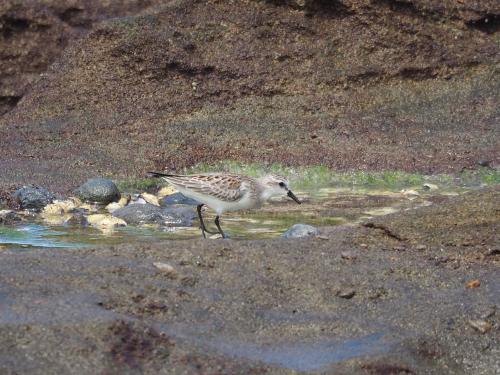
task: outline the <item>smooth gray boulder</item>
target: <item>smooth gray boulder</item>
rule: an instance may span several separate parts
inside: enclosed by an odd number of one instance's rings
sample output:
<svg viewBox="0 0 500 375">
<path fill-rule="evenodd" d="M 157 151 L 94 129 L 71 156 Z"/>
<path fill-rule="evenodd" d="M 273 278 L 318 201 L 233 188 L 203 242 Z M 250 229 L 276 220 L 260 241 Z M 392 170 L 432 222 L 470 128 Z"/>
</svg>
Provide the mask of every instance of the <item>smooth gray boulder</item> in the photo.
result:
<svg viewBox="0 0 500 375">
<path fill-rule="evenodd" d="M 193 199 L 189 198 L 178 192 L 164 197 L 159 201 L 161 207 L 168 207 L 174 205 L 198 205 L 201 203 Z"/>
<path fill-rule="evenodd" d="M 191 226 L 193 221 L 197 215 L 193 209 L 186 207 L 171 207 L 164 209 L 154 205 L 148 203 L 144 204 L 134 204 L 115 210 L 112 215 L 122 219 L 130 225 L 151 224 L 155 223 L 157 224 L 171 226 Z"/>
<path fill-rule="evenodd" d="M 111 180 L 107 179 L 99 178 L 95 178 L 87 181 L 76 190 L 75 193 L 80 199 L 84 201 L 96 203 L 105 204 L 118 201 L 120 198 L 120 193 L 117 187 Z"/>
<path fill-rule="evenodd" d="M 291 227 L 284 233 L 283 233 L 282 237 L 287 238 L 303 238 L 315 236 L 319 234 L 319 230 L 317 228 L 310 225 L 302 224 L 296 224 Z"/>
<path fill-rule="evenodd" d="M 47 205 L 53 202 L 55 195 L 44 188 L 39 186 L 34 185 L 32 186 L 24 186 L 14 192 L 14 196 L 22 209 L 40 210 Z"/>
</svg>

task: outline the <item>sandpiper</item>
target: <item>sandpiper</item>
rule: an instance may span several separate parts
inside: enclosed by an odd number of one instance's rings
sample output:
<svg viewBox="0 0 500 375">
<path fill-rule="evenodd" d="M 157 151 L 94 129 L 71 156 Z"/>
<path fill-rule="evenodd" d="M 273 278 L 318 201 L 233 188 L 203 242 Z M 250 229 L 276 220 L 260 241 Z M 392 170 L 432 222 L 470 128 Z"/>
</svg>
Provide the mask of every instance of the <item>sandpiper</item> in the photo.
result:
<svg viewBox="0 0 500 375">
<path fill-rule="evenodd" d="M 289 188 L 287 179 L 276 175 L 269 175 L 259 178 L 254 178 L 241 175 L 225 173 L 210 173 L 204 174 L 182 175 L 165 173 L 149 172 L 149 174 L 155 177 L 161 177 L 174 187 L 185 196 L 194 199 L 200 203 L 197 207 L 198 214 L 203 237 L 206 237 L 205 232 L 212 234 L 217 233 L 208 231 L 204 223 L 201 211 L 203 204 L 213 209 L 216 213 L 215 224 L 222 237 L 226 237 L 220 225 L 219 216 L 228 211 L 235 211 L 245 209 L 259 208 L 271 197 L 279 195 L 286 195 L 291 198 L 297 203 L 301 203 Z"/>
</svg>

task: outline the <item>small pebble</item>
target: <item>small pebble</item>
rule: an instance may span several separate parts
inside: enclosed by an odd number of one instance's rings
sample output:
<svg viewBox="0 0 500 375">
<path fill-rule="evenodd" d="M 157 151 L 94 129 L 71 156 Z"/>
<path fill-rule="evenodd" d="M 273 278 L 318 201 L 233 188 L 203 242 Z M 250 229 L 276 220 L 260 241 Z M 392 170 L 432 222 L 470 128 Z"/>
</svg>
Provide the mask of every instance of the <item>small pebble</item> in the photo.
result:
<svg viewBox="0 0 500 375">
<path fill-rule="evenodd" d="M 488 322 L 484 320 L 469 320 L 468 322 L 471 327 L 472 327 L 479 332 L 483 334 L 488 332 L 492 327 L 491 323 Z"/>
<path fill-rule="evenodd" d="M 438 188 L 438 186 L 434 184 L 429 183 L 425 183 L 423 186 L 423 189 L 427 191 L 431 191 L 439 189 Z"/>
<path fill-rule="evenodd" d="M 159 199 L 155 195 L 148 193 L 145 192 L 140 195 L 146 202 L 156 206 L 160 206 Z"/>
<path fill-rule="evenodd" d="M 363 243 L 362 242 L 359 246 L 363 248 L 367 248 L 369 246 L 367 244 Z"/>
<path fill-rule="evenodd" d="M 117 203 L 122 207 L 123 207 L 127 206 L 130 202 L 131 200 L 131 196 L 128 194 L 124 194 L 126 195 L 122 195 L 120 199 Z"/>
<path fill-rule="evenodd" d="M 319 235 L 320 233 L 319 229 L 316 228 L 310 225 L 302 224 L 294 224 L 293 226 L 289 228 L 286 232 L 282 234 L 282 237 L 287 238 L 302 238 L 313 237 Z"/>
<path fill-rule="evenodd" d="M 467 281 L 466 287 L 471 289 L 480 287 L 481 283 L 480 280 L 479 280 L 475 279 L 477 280 L 472 280 L 468 282 Z"/>
<path fill-rule="evenodd" d="M 417 192 L 417 191 L 409 189 L 404 189 L 400 191 L 403 195 L 410 197 L 413 197 L 421 195 Z"/>
<path fill-rule="evenodd" d="M 123 206 L 120 205 L 119 202 L 111 202 L 113 203 L 109 203 L 105 208 L 109 213 L 112 213 L 117 210 L 123 207 Z"/>
<path fill-rule="evenodd" d="M 80 214 L 72 214 L 68 219 L 64 221 L 63 225 L 76 226 L 85 227 L 89 224 L 86 217 L 84 215 Z"/>
<path fill-rule="evenodd" d="M 159 190 L 157 194 L 158 198 L 160 198 L 160 199 L 168 195 L 171 195 L 177 192 L 173 187 L 169 186 L 168 187 L 164 187 Z"/>
<path fill-rule="evenodd" d="M 367 294 L 368 299 L 374 300 L 387 295 L 388 293 L 386 289 L 382 287 L 378 288 L 368 289 Z"/>
<path fill-rule="evenodd" d="M 178 277 L 178 273 L 175 268 L 171 265 L 167 263 L 160 262 L 156 262 L 152 264 L 155 267 L 161 272 L 166 274 L 166 276 L 172 279 L 174 279 Z"/>
<path fill-rule="evenodd" d="M 127 226 L 127 223 L 122 219 L 102 214 L 96 214 L 92 215 L 89 215 L 87 218 L 88 223 L 93 226 L 103 228 L 110 228 L 120 226 Z"/>
<path fill-rule="evenodd" d="M 488 249 L 486 253 L 486 256 L 490 256 L 499 255 L 500 253 L 500 248 L 496 248 L 492 249 Z"/>
<path fill-rule="evenodd" d="M 344 251 L 342 252 L 341 253 L 341 258 L 344 259 L 349 260 L 353 260 L 357 258 L 357 255 L 351 251 Z"/>
<path fill-rule="evenodd" d="M 134 199 L 132 199 L 131 204 L 147 204 L 146 200 L 140 196 Z"/>
<path fill-rule="evenodd" d="M 425 245 L 421 244 L 420 244 L 416 246 L 416 250 L 421 251 L 426 250 L 427 248 Z"/>
<path fill-rule="evenodd" d="M 79 209 L 85 210 L 89 212 L 97 212 L 98 210 L 98 209 L 95 205 L 86 203 L 79 205 Z"/>
<path fill-rule="evenodd" d="M 61 215 L 65 213 L 68 213 L 74 210 L 77 206 L 77 205 L 74 200 L 67 199 L 69 200 L 56 200 L 44 207 L 42 211 L 42 214 L 47 215 Z"/>
<path fill-rule="evenodd" d="M 437 266 L 441 264 L 443 264 L 449 262 L 450 258 L 447 256 L 441 256 L 434 258 L 435 262 L 436 267 Z"/>
<path fill-rule="evenodd" d="M 44 215 L 62 215 L 64 212 L 62 208 L 59 205 L 55 204 L 49 204 L 43 208 L 42 213 Z"/>
<path fill-rule="evenodd" d="M 403 246 L 395 246 L 394 245 L 393 250 L 398 251 L 404 251 L 407 249 Z"/>
<path fill-rule="evenodd" d="M 351 299 L 356 293 L 357 292 L 353 289 L 346 289 L 344 290 L 339 290 L 336 295 L 341 298 L 347 299 Z"/>
</svg>

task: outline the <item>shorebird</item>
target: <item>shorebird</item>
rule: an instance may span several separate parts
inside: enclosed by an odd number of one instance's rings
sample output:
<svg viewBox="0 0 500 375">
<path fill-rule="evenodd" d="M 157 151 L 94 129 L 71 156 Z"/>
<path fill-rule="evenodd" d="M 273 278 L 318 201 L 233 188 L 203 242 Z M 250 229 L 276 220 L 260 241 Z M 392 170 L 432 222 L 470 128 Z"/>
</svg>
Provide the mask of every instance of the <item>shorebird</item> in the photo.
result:
<svg viewBox="0 0 500 375">
<path fill-rule="evenodd" d="M 197 209 L 198 214 L 203 237 L 206 238 L 205 232 L 212 234 L 217 234 L 214 232 L 208 231 L 204 223 L 201 210 L 204 205 L 208 206 L 216 212 L 215 223 L 219 233 L 225 238 L 227 238 L 221 228 L 219 218 L 224 212 L 241 210 L 246 209 L 258 208 L 270 198 L 274 196 L 285 195 L 291 198 L 297 203 L 301 203 L 289 188 L 287 179 L 276 175 L 269 175 L 259 178 L 254 178 L 241 175 L 225 173 L 210 173 L 204 174 L 182 175 L 165 173 L 149 172 L 151 176 L 162 178 L 184 195 L 199 202 Z"/>
</svg>

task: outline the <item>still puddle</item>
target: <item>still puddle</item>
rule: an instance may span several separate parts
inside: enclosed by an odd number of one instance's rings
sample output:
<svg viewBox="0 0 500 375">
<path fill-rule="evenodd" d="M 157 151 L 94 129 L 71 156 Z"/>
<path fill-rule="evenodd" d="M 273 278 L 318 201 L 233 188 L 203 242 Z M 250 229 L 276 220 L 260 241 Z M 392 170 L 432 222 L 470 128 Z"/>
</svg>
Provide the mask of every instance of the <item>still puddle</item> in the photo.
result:
<svg viewBox="0 0 500 375">
<path fill-rule="evenodd" d="M 69 237 L 63 232 L 59 232 L 49 227 L 40 225 L 31 224 L 13 227 L 0 226 L 0 245 L 6 245 L 26 247 L 38 247 L 61 248 L 65 248 L 78 246 L 79 242 L 73 243 L 66 240 L 65 237 Z"/>
<path fill-rule="evenodd" d="M 376 330 L 370 334 L 349 338 L 343 337 L 333 338 L 319 338 L 310 340 L 298 339 L 300 340 L 283 341 L 272 339 L 268 340 L 248 341 L 233 337 L 225 337 L 219 334 L 215 336 L 205 333 L 204 327 L 197 327 L 178 325 L 167 325 L 157 322 L 157 329 L 188 343 L 193 343 L 209 351 L 218 353 L 224 356 L 245 360 L 307 373 L 311 372 L 326 371 L 334 365 L 353 358 L 383 354 L 389 352 L 394 346 L 397 338 L 386 328 Z"/>
<path fill-rule="evenodd" d="M 323 188 L 313 194 L 306 192 L 297 192 L 304 202 L 301 206 L 288 201 L 275 201 L 259 210 L 243 213 L 239 212 L 225 214 L 222 218 L 222 226 L 231 239 L 262 239 L 278 237 L 295 223 L 309 224 L 317 227 L 356 223 L 368 218 L 416 208 L 430 204 L 431 194 L 410 197 L 403 193 L 379 191 L 357 191 L 342 189 L 329 189 Z M 63 226 L 46 222 L 40 219 L 32 223 L 24 223 L 14 226 L 0 225 L 0 248 L 36 247 L 41 248 L 62 248 L 101 245 L 114 245 L 134 241 L 157 241 L 200 238 L 200 232 L 195 221 L 193 228 L 169 228 L 154 226 L 130 226 L 113 229 L 104 232 L 92 227 Z M 214 215 L 208 210 L 204 215 L 205 221 L 210 228 L 215 228 L 213 224 Z"/>
<path fill-rule="evenodd" d="M 262 346 L 251 344 L 221 342 L 217 343 L 213 342 L 214 349 L 228 356 L 246 359 L 248 360 L 262 362 L 266 364 L 287 368 L 297 371 L 306 372 L 325 370 L 330 366 L 349 359 L 367 355 L 381 354 L 390 350 L 390 344 L 386 343 L 382 333 L 378 333 L 367 336 L 339 341 L 328 340 L 310 343 L 295 343 L 278 345 L 274 344 Z"/>
</svg>

